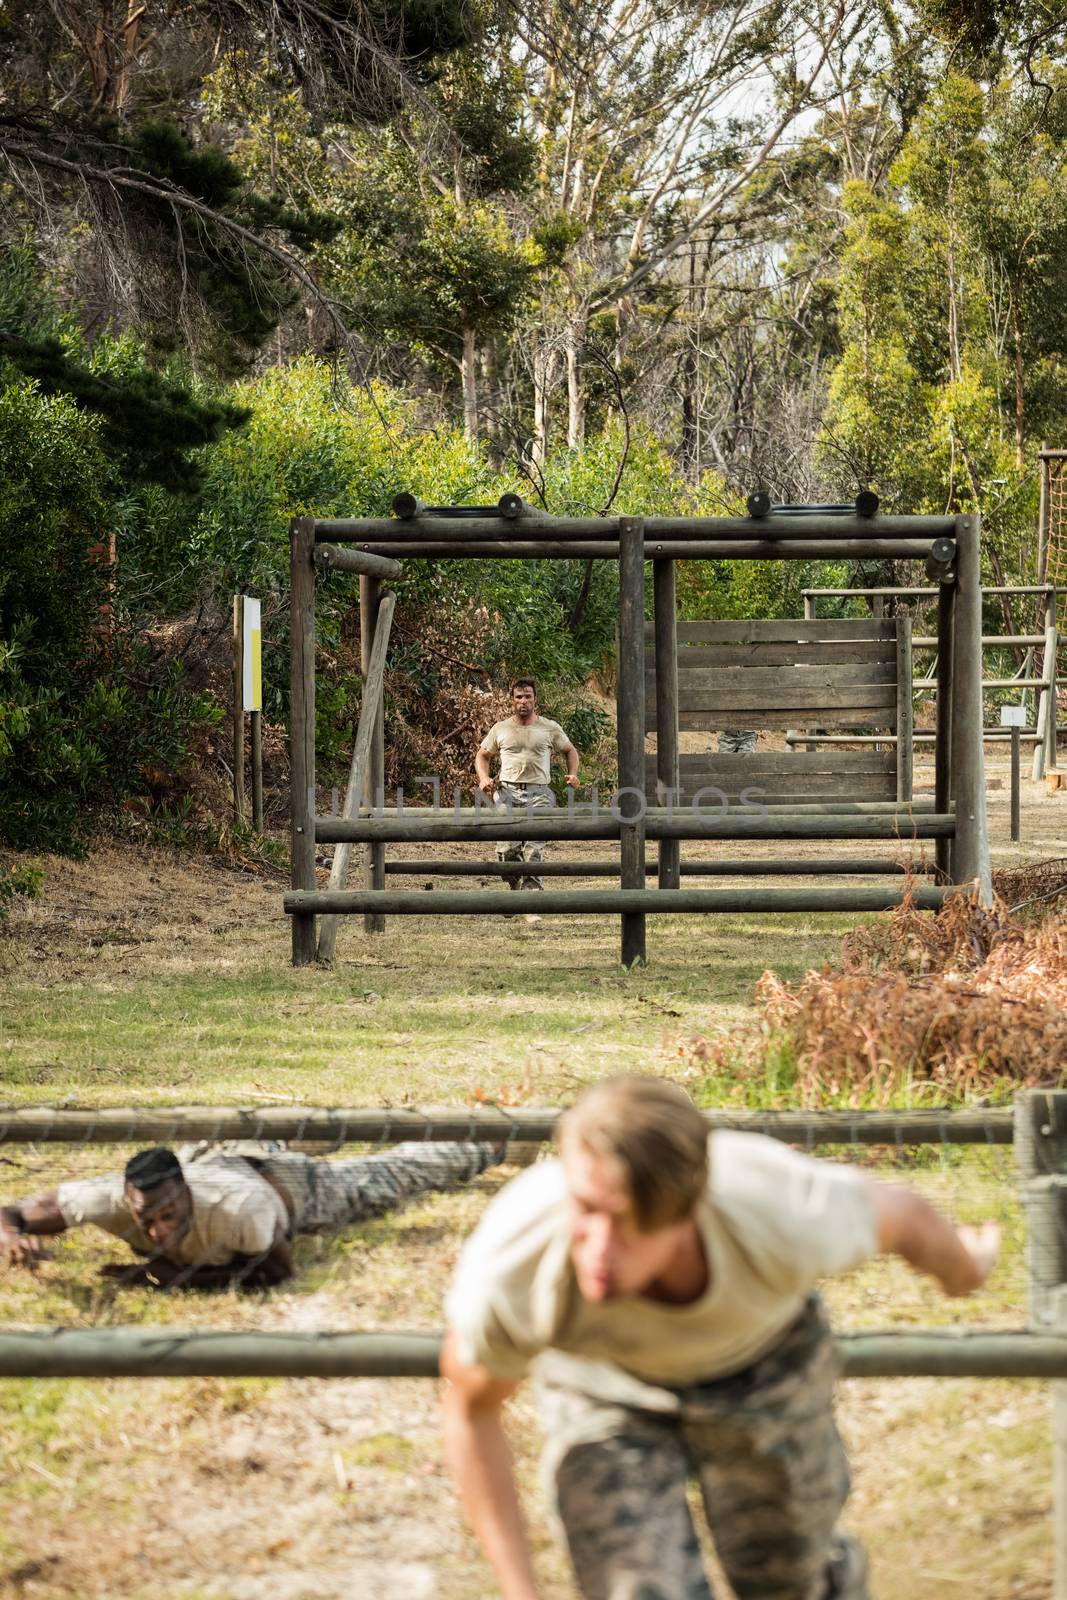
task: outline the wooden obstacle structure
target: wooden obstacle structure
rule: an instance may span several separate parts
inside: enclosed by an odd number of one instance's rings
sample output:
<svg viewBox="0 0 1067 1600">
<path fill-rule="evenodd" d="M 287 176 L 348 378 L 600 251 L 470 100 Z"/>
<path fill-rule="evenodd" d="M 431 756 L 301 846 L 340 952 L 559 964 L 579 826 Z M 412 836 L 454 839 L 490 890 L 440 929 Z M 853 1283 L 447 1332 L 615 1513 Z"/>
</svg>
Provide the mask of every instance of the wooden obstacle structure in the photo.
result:
<svg viewBox="0 0 1067 1600">
<path fill-rule="evenodd" d="M 333 957 L 338 915 L 362 913 L 367 931 L 379 931 L 388 915 L 513 914 L 522 910 L 620 916 L 622 965 L 646 960 L 646 916 L 653 912 L 871 910 L 898 904 L 904 891 L 851 885 L 730 891 L 681 888 L 681 840 L 933 840 L 942 884 L 919 889 L 917 904 L 933 908 L 960 885 L 991 895 L 983 771 L 979 527 L 976 517 L 881 517 L 867 496 L 853 508 L 817 508 L 805 516 L 773 511 L 753 495 L 748 517 L 556 518 L 530 510 L 513 494 L 491 508 L 427 508 L 401 495 L 395 518 L 295 519 L 291 525 L 291 688 L 292 892 L 285 897 L 295 966 Z M 389 811 L 384 806 L 383 674 L 394 597 L 380 585 L 397 577 L 404 558 L 611 559 L 620 568 L 617 697 L 619 789 L 609 813 L 573 804 L 520 823 L 490 807 Z M 797 761 L 784 804 L 742 803 L 740 777 L 754 778 L 760 766 L 732 774 L 720 804 L 693 805 L 693 779 L 713 770 L 710 756 L 682 769 L 678 732 L 696 717 L 777 721 L 778 646 L 789 651 L 790 696 L 805 695 L 810 710 L 846 716 L 846 725 L 900 727 L 910 666 L 900 631 L 856 633 L 794 623 L 714 624 L 726 633 L 679 643 L 675 563 L 682 559 L 822 559 L 921 559 L 939 591 L 939 649 L 935 795 L 932 809 L 910 802 L 910 775 L 879 752 L 851 772 L 785 755 L 778 762 Z M 442 894 L 386 889 L 386 846 L 398 842 L 533 839 L 617 841 L 619 889 L 545 891 L 536 897 L 482 890 Z M 340 816 L 318 815 L 315 779 L 314 587 L 316 567 L 359 575 L 365 692 L 350 777 Z M 346 848 L 367 846 L 367 887 L 348 891 Z M 338 845 L 329 888 L 319 891 L 315 875 L 316 845 Z M 654 774 L 645 768 L 646 699 L 657 742 Z M 685 653 L 735 649 L 739 660 L 688 662 Z M 645 621 L 645 561 L 652 563 L 654 604 L 650 630 Z M 659 841 L 655 888 L 648 888 L 647 842 Z M 796 861 L 761 862 L 761 875 L 786 875 Z M 558 863 L 557 877 L 580 877 L 585 864 Z M 764 773 L 778 785 L 787 774 L 782 765 Z M 742 876 L 743 862 L 727 862 L 725 875 Z M 863 873 L 869 858 L 858 858 L 851 871 Z M 648 805 L 650 787 L 665 805 Z"/>
<path fill-rule="evenodd" d="M 1008 649 L 1024 652 L 1022 670 L 1011 677 L 983 676 L 982 690 L 1018 690 L 1026 705 L 1031 691 L 1037 691 L 1036 717 L 1020 729 L 1021 740 L 1033 742 L 1032 779 L 1035 783 L 1057 765 L 1057 733 L 1058 653 L 1063 641 L 1057 625 L 1057 587 L 1051 583 L 985 587 L 984 597 L 1035 596 L 1041 629 L 1032 633 L 982 633 L 982 652 L 1001 652 Z M 896 604 L 899 626 L 905 614 L 901 608 L 913 604 L 919 612 L 937 598 L 939 590 L 927 588 L 868 587 L 864 588 L 812 588 L 801 590 L 806 620 L 816 621 L 818 600 L 864 599 L 878 617 L 887 601 Z M 912 687 L 915 697 L 936 693 L 938 636 L 915 633 L 911 640 L 916 660 Z M 789 742 L 810 749 L 849 741 L 841 736 L 793 735 Z M 1013 735 L 998 723 L 983 727 L 983 742 L 1010 742 Z M 915 744 L 933 743 L 934 734 L 919 733 L 912 736 Z M 1040 671 L 1035 670 L 1040 650 Z"/>
<path fill-rule="evenodd" d="M 705 788 L 725 793 L 733 804 L 744 804 L 746 795 L 758 796 L 764 805 L 832 804 L 844 801 L 912 801 L 910 617 L 903 613 L 898 619 L 782 620 L 679 622 L 677 629 L 678 730 L 711 731 L 732 728 L 789 728 L 798 723 L 836 729 L 872 728 L 892 733 L 895 742 L 841 755 L 829 750 L 800 753 L 758 750 L 749 756 L 707 752 L 679 757 L 679 789 L 683 806 Z M 658 731 L 655 668 L 647 673 L 646 729 Z M 655 757 L 646 759 L 649 786 L 663 790 Z M 648 624 L 645 641 L 654 644 L 654 626 Z"/>
</svg>

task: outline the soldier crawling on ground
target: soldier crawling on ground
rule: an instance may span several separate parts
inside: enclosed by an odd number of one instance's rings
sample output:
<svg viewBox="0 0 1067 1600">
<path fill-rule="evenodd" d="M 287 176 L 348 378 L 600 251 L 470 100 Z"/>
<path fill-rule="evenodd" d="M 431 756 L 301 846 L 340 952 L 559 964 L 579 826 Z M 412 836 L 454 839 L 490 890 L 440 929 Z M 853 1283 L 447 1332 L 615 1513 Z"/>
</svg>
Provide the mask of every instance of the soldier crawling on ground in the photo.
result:
<svg viewBox="0 0 1067 1600">
<path fill-rule="evenodd" d="M 512 715 L 495 723 L 481 742 L 474 760 L 480 791 L 513 807 L 518 821 L 556 805 L 551 785 L 551 762 L 556 755 L 564 757 L 567 767 L 566 783 L 571 789 L 578 787 L 579 754 L 560 724 L 537 714 L 535 682 L 523 677 L 510 684 Z M 499 841 L 496 854 L 501 862 L 540 863 L 545 858 L 543 841 Z M 543 890 L 543 880 L 533 872 L 525 876 L 517 873 L 507 878 L 509 889 Z M 500 775 L 495 783 L 490 773 L 490 757 L 499 755 Z"/>
<path fill-rule="evenodd" d="M 413 1142 L 397 1145 L 389 1153 L 330 1161 L 287 1150 L 270 1142 L 237 1141 L 182 1147 L 177 1154 L 164 1146 L 141 1151 L 130 1159 L 122 1173 L 68 1181 L 20 1203 L 0 1206 L 0 1261 L 32 1268 L 49 1254 L 41 1240 L 90 1223 L 127 1243 L 141 1261 L 105 1265 L 102 1276 L 164 1288 L 263 1288 L 286 1281 L 293 1275 L 292 1235 L 341 1228 L 381 1214 L 422 1192 L 447 1190 L 467 1182 L 503 1158 L 503 1147 L 483 1143 Z"/>
<path fill-rule="evenodd" d="M 712 1131 L 684 1092 L 662 1079 L 623 1076 L 594 1084 L 561 1120 L 560 1159 L 540 1163 L 497 1195 L 464 1250 L 448 1300 L 449 1332 L 443 1357 L 446 1449 L 451 1470 L 504 1600 L 536 1600 L 538 1592 L 501 1419 L 503 1405 L 532 1366 L 546 1441 L 545 1478 L 566 1537 L 580 1593 L 590 1600 L 712 1600 L 686 1490 L 695 1476 L 717 1552 L 737 1600 L 868 1600 L 863 1547 L 836 1526 L 848 1489 L 848 1465 L 831 1410 L 836 1351 L 815 1287 L 819 1279 L 891 1252 L 956 1296 L 980 1288 L 997 1257 L 997 1226 L 958 1229 L 908 1187 L 877 1182 L 858 1169 L 808 1157 L 757 1134 Z"/>
</svg>

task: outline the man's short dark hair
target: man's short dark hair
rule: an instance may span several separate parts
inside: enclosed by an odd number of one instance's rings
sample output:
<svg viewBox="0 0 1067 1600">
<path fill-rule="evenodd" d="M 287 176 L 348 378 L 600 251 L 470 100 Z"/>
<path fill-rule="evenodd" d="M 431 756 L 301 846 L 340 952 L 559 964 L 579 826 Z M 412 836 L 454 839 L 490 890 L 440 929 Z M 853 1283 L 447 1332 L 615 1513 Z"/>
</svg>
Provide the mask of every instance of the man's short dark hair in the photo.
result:
<svg viewBox="0 0 1067 1600">
<path fill-rule="evenodd" d="M 127 1162 L 124 1173 L 125 1184 L 143 1193 L 151 1191 L 172 1180 L 182 1181 L 183 1175 L 181 1165 L 173 1151 L 167 1147 L 157 1146 L 137 1153 Z"/>
<path fill-rule="evenodd" d="M 511 682 L 509 690 L 509 694 L 513 693 L 518 688 L 529 688 L 536 696 L 536 685 L 534 679 L 527 677 L 520 677 Z"/>
</svg>

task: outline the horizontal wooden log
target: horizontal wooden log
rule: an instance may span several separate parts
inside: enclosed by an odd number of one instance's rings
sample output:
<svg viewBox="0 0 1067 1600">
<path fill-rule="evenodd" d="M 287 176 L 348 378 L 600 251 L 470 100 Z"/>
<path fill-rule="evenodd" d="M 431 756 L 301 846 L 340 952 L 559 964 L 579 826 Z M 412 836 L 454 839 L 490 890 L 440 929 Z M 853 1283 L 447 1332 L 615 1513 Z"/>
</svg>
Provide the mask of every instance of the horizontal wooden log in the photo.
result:
<svg viewBox="0 0 1067 1600">
<path fill-rule="evenodd" d="M 868 538 L 834 542 L 797 539 L 719 540 L 713 541 L 645 540 L 645 559 L 714 560 L 825 560 L 844 561 L 873 560 L 925 560 L 930 545 L 921 539 Z M 444 559 L 564 559 L 569 560 L 618 559 L 618 542 L 599 540 L 546 539 L 540 540 L 502 539 L 469 543 L 446 542 L 428 543 L 390 541 L 372 542 L 362 546 L 396 558 L 437 560 Z"/>
<path fill-rule="evenodd" d="M 896 770 L 893 753 L 873 750 L 831 752 L 790 750 L 778 751 L 758 747 L 751 756 L 712 751 L 683 753 L 680 758 L 681 773 L 701 771 L 711 766 L 727 775 L 741 777 L 753 771 L 772 772 L 795 770 L 798 774 L 839 773 L 868 774 Z M 654 755 L 646 758 L 654 771 Z"/>
<path fill-rule="evenodd" d="M 0 1333 L 0 1377 L 26 1379 L 119 1378 L 437 1378 L 442 1337 L 439 1332 L 234 1332 L 173 1327 L 112 1327 L 88 1329 L 55 1329 Z M 1020 1332 L 913 1330 L 906 1333 L 839 1333 L 835 1337 L 844 1378 L 960 1377 L 1062 1380 L 1067 1374 L 1067 1337 Z"/>
<path fill-rule="evenodd" d="M 68 1107 L 0 1105 L 0 1143 L 143 1144 L 232 1139 L 312 1141 L 336 1144 L 458 1140 L 540 1142 L 552 1140 L 561 1111 L 558 1107 L 349 1108 L 294 1105 Z M 1014 1121 L 1013 1110 L 944 1108 L 903 1111 L 713 1109 L 703 1112 L 710 1128 L 740 1128 L 797 1144 L 889 1144 L 900 1147 L 924 1144 L 1012 1144 Z"/>
<path fill-rule="evenodd" d="M 1046 637 L 1042 634 L 1014 634 L 1012 635 L 983 635 L 982 644 L 986 647 L 998 646 L 1013 647 L 1044 644 Z M 913 635 L 913 647 L 936 648 L 938 644 L 936 635 L 925 636 Z"/>
<path fill-rule="evenodd" d="M 715 621 L 678 622 L 679 648 L 697 645 L 741 644 L 752 645 L 782 643 L 827 644 L 895 642 L 895 624 L 893 620 L 869 617 L 838 619 L 730 619 Z"/>
<path fill-rule="evenodd" d="M 644 822 L 648 838 L 713 839 L 878 839 L 950 837 L 955 829 L 951 814 L 931 814 L 902 819 L 895 814 L 843 815 L 748 814 L 740 812 L 725 814 L 678 814 L 671 820 L 650 814 Z M 424 821 L 411 815 L 393 818 L 316 818 L 317 843 L 421 843 L 499 840 L 591 840 L 620 838 L 620 823 L 611 817 L 567 819 L 564 814 L 549 818 L 533 818 L 510 823 L 491 818 L 479 823 L 469 819 Z"/>
<path fill-rule="evenodd" d="M 895 744 L 896 736 L 888 733 L 867 735 L 851 734 L 825 735 L 798 731 L 792 738 L 787 734 L 787 743 L 829 745 L 841 744 L 846 745 Z M 1010 742 L 1014 730 L 994 726 L 983 729 L 983 742 Z M 912 735 L 913 744 L 934 744 L 936 737 L 934 733 L 919 732 Z M 1032 739 L 1039 736 L 1039 730 L 1032 725 L 1019 729 L 1022 739 Z"/>
<path fill-rule="evenodd" d="M 840 728 L 887 729 L 895 726 L 895 706 L 878 705 L 835 707 L 832 715 L 814 716 L 819 707 L 790 705 L 776 707 L 729 707 L 716 711 L 687 709 L 679 713 L 679 729 L 688 732 L 717 732 L 727 728 L 748 728 L 758 730 L 832 725 Z M 646 732 L 655 733 L 657 724 L 653 706 L 646 709 Z"/>
<path fill-rule="evenodd" d="M 400 562 L 390 557 L 360 550 L 342 548 L 336 545 L 323 544 L 315 546 L 314 555 L 315 565 L 321 569 L 394 580 L 400 578 L 403 569 Z"/>
<path fill-rule="evenodd" d="M 448 824 L 513 823 L 525 830 L 528 825 L 517 807 L 511 814 L 502 806 L 496 808 L 460 806 L 436 809 L 428 807 L 397 810 L 385 808 L 361 808 L 357 816 L 364 820 L 414 819 L 425 823 L 442 822 Z M 874 800 L 835 797 L 821 803 L 807 798 L 791 803 L 789 811 L 798 815 L 896 814 L 902 817 L 932 811 L 934 802 L 928 794 L 906 802 L 895 798 Z M 653 820 L 669 819 L 689 813 L 702 816 L 752 816 L 758 814 L 762 802 L 757 799 L 744 805 L 728 805 L 714 793 L 703 797 L 698 806 L 660 803 L 653 792 L 649 792 L 643 814 Z M 537 821 L 561 822 L 565 820 L 588 821 L 618 820 L 612 812 L 612 796 L 604 795 L 595 808 L 588 802 L 540 810 L 534 815 Z M 333 821 L 336 817 L 322 817 L 321 822 Z M 714 761 L 719 758 L 711 756 L 703 759 Z"/>
<path fill-rule="evenodd" d="M 812 682 L 791 671 L 777 674 L 777 697 L 774 684 L 743 681 L 741 673 L 735 683 L 725 674 L 708 673 L 704 684 L 690 682 L 701 674 L 679 674 L 679 698 L 681 711 L 731 711 L 736 707 L 749 711 L 777 711 L 785 701 L 791 710 L 827 712 L 824 720 L 832 720 L 832 713 L 838 710 L 872 709 L 880 711 L 895 704 L 895 683 L 829 683 L 823 675 L 812 673 Z"/>
<path fill-rule="evenodd" d="M 728 666 L 707 668 L 689 665 L 680 656 L 678 667 L 680 691 L 690 694 L 710 691 L 723 699 L 743 699 L 747 704 L 761 703 L 777 689 L 779 698 L 786 696 L 793 698 L 800 691 L 806 697 L 822 692 L 832 697 L 842 690 L 856 687 L 895 690 L 896 664 L 887 662 L 852 663 L 839 665 L 792 663 L 788 667 Z M 650 671 L 646 676 L 646 688 L 654 693 L 655 676 Z"/>
<path fill-rule="evenodd" d="M 910 869 L 920 876 L 934 872 L 933 864 L 925 861 L 910 863 L 891 858 L 819 858 L 792 858 L 680 861 L 681 876 L 717 877 L 901 875 Z M 421 860 L 386 860 L 385 875 L 425 877 L 448 876 L 477 878 L 488 877 L 516 878 L 530 875 L 530 864 L 522 862 L 472 861 L 453 858 L 425 858 Z M 575 860 L 561 861 L 546 860 L 537 864 L 538 877 L 584 878 L 599 877 L 618 878 L 620 869 L 618 860 Z M 646 877 L 657 876 L 657 862 L 649 861 L 646 865 Z"/>
<path fill-rule="evenodd" d="M 726 914 L 876 912 L 894 909 L 902 903 L 906 890 L 869 886 L 834 888 L 794 888 L 774 886 L 731 889 L 661 889 L 521 890 L 503 893 L 499 890 L 435 891 L 290 891 L 282 898 L 285 914 L 345 915 L 375 913 L 386 915 L 519 915 Z M 938 910 L 958 886 L 921 885 L 911 890 L 911 903 L 918 909 Z"/>
<path fill-rule="evenodd" d="M 717 769 L 742 775 L 754 767 L 772 770 L 795 765 L 797 772 L 847 771 L 868 772 L 894 769 L 892 753 L 866 749 L 832 754 L 819 751 L 775 750 L 759 746 L 753 754 L 719 753 L 713 750 L 683 753 L 680 758 L 681 771 L 696 770 L 712 761 Z"/>
<path fill-rule="evenodd" d="M 771 515 L 757 520 L 747 517 L 654 516 L 643 519 L 647 539 L 697 543 L 712 540 L 748 541 L 757 536 L 766 543 L 784 539 L 790 542 L 827 541 L 835 544 L 857 539 L 919 539 L 929 545 L 934 539 L 953 535 L 954 519 L 940 516 L 887 516 L 871 519 L 845 515 L 792 517 Z M 409 519 L 385 518 L 319 518 L 315 525 L 316 541 L 339 539 L 361 542 L 395 541 L 431 543 L 518 539 L 593 540 L 618 539 L 619 517 L 559 517 L 525 508 L 518 517 L 477 516 L 460 519 L 423 512 Z"/>
<path fill-rule="evenodd" d="M 806 588 L 801 591 L 802 598 L 813 597 L 878 597 L 937 598 L 938 589 L 930 587 L 891 587 L 849 588 Z M 983 594 L 990 595 L 1017 594 L 1050 594 L 1055 586 L 1050 584 L 1028 586 L 983 586 Z"/>
<path fill-rule="evenodd" d="M 883 639 L 844 639 L 837 641 L 790 641 L 698 643 L 680 645 L 677 655 L 678 670 L 697 668 L 741 668 L 783 666 L 829 666 L 883 662 L 895 663 L 895 641 Z"/>
<path fill-rule="evenodd" d="M 683 776 L 675 809 L 687 807 L 701 790 L 721 790 L 728 798 L 732 807 L 741 805 L 743 795 L 748 808 L 755 804 L 780 807 L 790 811 L 816 805 L 822 814 L 847 805 L 860 795 L 864 806 L 884 806 L 887 811 L 895 807 L 897 789 L 894 776 L 882 773 L 809 776 L 790 779 L 780 773 L 755 775 L 745 778 L 730 778 L 713 769 Z M 648 794 L 655 794 L 655 780 L 650 778 L 647 785 Z M 932 809 L 931 801 L 917 806 L 916 812 Z"/>
</svg>

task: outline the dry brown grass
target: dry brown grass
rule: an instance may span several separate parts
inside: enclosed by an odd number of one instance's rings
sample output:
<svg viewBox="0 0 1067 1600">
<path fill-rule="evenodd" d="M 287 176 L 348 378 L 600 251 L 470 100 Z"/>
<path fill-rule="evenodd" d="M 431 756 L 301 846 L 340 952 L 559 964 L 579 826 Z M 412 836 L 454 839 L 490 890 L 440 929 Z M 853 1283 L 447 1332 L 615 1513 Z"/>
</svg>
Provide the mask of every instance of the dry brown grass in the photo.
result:
<svg viewBox="0 0 1067 1600">
<path fill-rule="evenodd" d="M 1006 1087 L 1062 1081 L 1067 1073 L 1067 921 L 1053 916 L 1038 924 L 1021 921 L 1000 899 L 986 909 L 968 897 L 951 899 L 934 918 L 916 910 L 909 900 L 889 918 L 858 929 L 843 942 L 839 968 L 808 972 L 798 984 L 788 984 L 772 971 L 765 972 L 757 987 L 767 1028 L 787 1037 L 798 1065 L 801 1094 L 809 1100 L 829 1083 L 851 1086 L 857 1099 L 879 1099 L 898 1090 L 902 1079 L 925 1081 L 953 1094 L 1003 1093 Z"/>
</svg>

